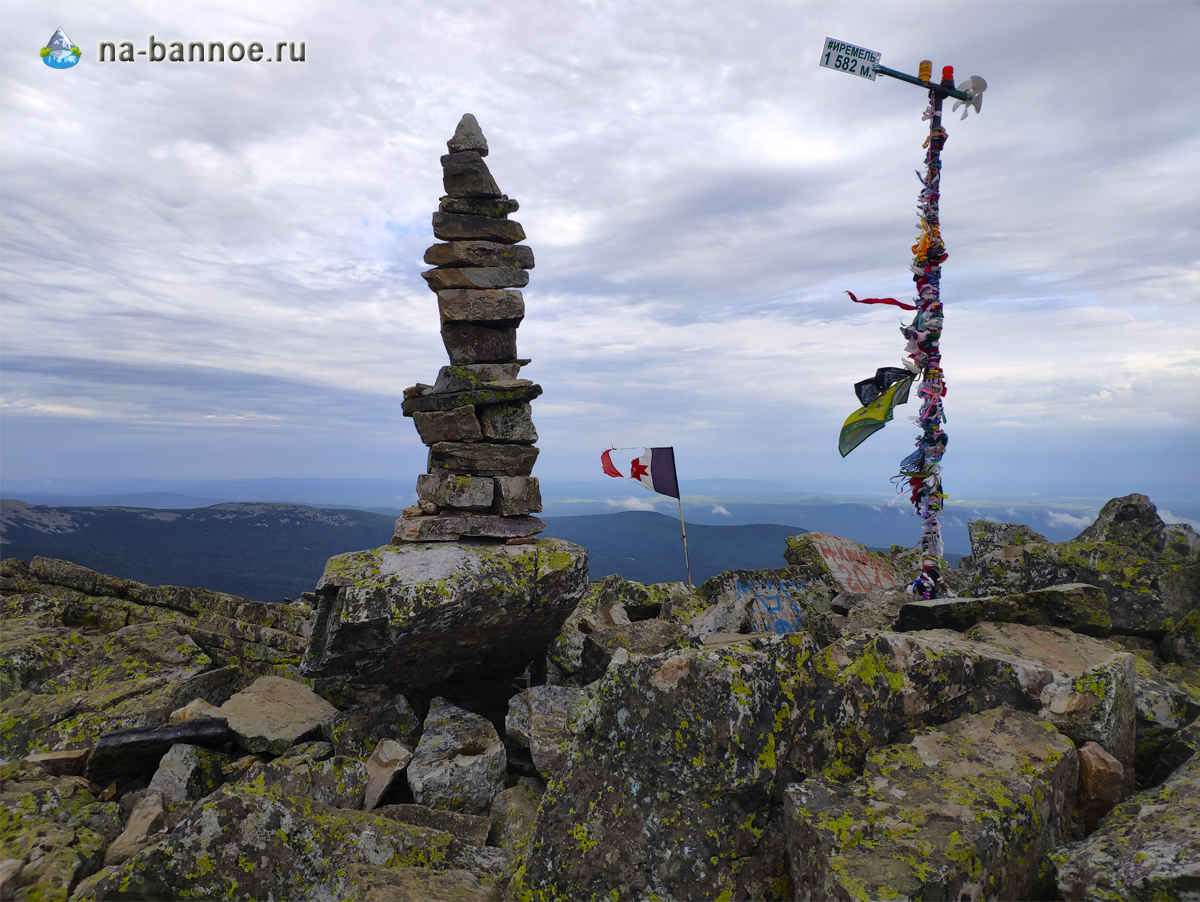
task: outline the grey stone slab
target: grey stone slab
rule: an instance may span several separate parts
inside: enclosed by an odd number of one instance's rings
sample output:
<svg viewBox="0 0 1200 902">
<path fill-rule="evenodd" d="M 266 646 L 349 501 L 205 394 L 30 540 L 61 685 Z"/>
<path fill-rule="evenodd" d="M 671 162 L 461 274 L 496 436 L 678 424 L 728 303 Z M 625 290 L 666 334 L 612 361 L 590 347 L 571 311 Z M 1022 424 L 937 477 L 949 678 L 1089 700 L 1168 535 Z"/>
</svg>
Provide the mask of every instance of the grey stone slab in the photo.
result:
<svg viewBox="0 0 1200 902">
<path fill-rule="evenodd" d="M 542 510 L 542 501 L 539 482 L 536 477 L 510 476 L 498 476 L 494 478 L 498 500 L 498 513 L 504 516 L 511 516 L 538 513 Z"/>
<path fill-rule="evenodd" d="M 481 155 L 474 151 L 458 151 L 442 156 L 441 161 L 443 169 L 443 183 L 446 194 L 455 197 L 498 197 L 502 194 Z"/>
<path fill-rule="evenodd" d="M 497 198 L 462 198 L 443 196 L 439 202 L 439 212 L 463 214 L 474 216 L 481 216 L 501 220 L 505 219 L 509 213 L 515 212 L 520 208 L 517 199 L 504 196 Z"/>
<path fill-rule="evenodd" d="M 539 439 L 532 420 L 531 405 L 527 402 L 512 403 L 482 406 L 477 411 L 477 416 L 484 438 L 493 441 L 533 444 Z"/>
<path fill-rule="evenodd" d="M 478 323 L 501 322 L 508 326 L 515 326 L 524 317 L 525 307 L 522 292 L 514 290 L 494 289 L 449 288 L 438 291 L 438 306 L 442 323 L 453 322 L 473 322 Z"/>
<path fill-rule="evenodd" d="M 511 244 L 524 240 L 526 236 L 520 223 L 510 220 L 501 220 L 485 216 L 438 212 L 433 213 L 432 221 L 434 236 L 444 241 L 459 240 L 485 240 Z"/>
<path fill-rule="evenodd" d="M 484 477 L 446 472 L 419 474 L 417 482 L 417 495 L 420 500 L 431 502 L 441 508 L 453 508 L 459 510 L 483 512 L 489 511 L 492 507 L 495 495 L 495 481 L 493 477 Z"/>
<path fill-rule="evenodd" d="M 483 476 L 529 476 L 538 455 L 538 449 L 532 446 L 511 444 L 439 442 L 430 448 L 428 472 L 441 470 Z"/>
<path fill-rule="evenodd" d="M 447 148 L 451 153 L 463 151 L 475 151 L 481 156 L 486 156 L 488 152 L 488 143 L 474 114 L 466 113 L 461 118 L 452 137 L 447 142 Z"/>
<path fill-rule="evenodd" d="M 501 381 L 497 380 L 484 387 L 468 391 L 437 393 L 406 399 L 402 403 L 402 410 L 405 416 L 412 416 L 416 411 L 448 410 L 467 404 L 473 405 L 505 403 L 535 399 L 543 392 L 541 386 L 526 380 L 515 380 Z"/>
<path fill-rule="evenodd" d="M 473 441 L 482 438 L 481 426 L 476 416 L 474 407 L 470 405 L 463 405 L 447 411 L 414 412 L 413 418 L 422 442 L 427 445 L 443 441 Z"/>
<path fill-rule="evenodd" d="M 528 516 L 501 517 L 496 515 L 465 513 L 448 513 L 431 516 L 412 518 L 397 518 L 393 542 L 456 542 L 464 538 L 516 539 L 532 536 L 545 529 L 545 523 L 537 518 Z"/>
<path fill-rule="evenodd" d="M 502 379 L 507 380 L 516 379 L 522 365 L 518 362 L 501 364 L 479 364 L 441 367 L 432 390 L 437 393 L 469 391 L 485 387 L 487 383 Z"/>
<path fill-rule="evenodd" d="M 437 268 L 423 272 L 422 276 L 433 291 L 441 291 L 447 289 L 473 289 L 519 288 L 527 285 L 529 280 L 528 271 L 519 268 L 506 266 L 489 266 L 487 267 L 453 267 Z"/>
<path fill-rule="evenodd" d="M 516 361 L 516 327 L 495 327 L 473 323 L 447 322 L 441 326 L 442 340 L 452 364 L 462 364 Z"/>
<path fill-rule="evenodd" d="M 457 266 L 490 267 L 502 266 L 529 269 L 534 267 L 534 259 L 532 250 L 528 245 L 507 244 L 485 241 L 457 241 L 435 244 L 425 251 L 424 262 L 438 267 Z"/>
</svg>

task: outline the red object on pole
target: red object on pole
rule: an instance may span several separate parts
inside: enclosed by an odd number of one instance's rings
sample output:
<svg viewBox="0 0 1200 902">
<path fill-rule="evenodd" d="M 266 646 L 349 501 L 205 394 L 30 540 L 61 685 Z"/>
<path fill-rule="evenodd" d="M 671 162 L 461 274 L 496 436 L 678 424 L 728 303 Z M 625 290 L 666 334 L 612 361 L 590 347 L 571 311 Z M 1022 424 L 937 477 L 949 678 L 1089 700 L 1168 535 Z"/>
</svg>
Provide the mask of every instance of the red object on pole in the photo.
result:
<svg viewBox="0 0 1200 902">
<path fill-rule="evenodd" d="M 941 80 L 943 84 L 948 83 L 953 84 L 954 74 L 953 66 L 944 66 L 942 72 Z"/>
</svg>

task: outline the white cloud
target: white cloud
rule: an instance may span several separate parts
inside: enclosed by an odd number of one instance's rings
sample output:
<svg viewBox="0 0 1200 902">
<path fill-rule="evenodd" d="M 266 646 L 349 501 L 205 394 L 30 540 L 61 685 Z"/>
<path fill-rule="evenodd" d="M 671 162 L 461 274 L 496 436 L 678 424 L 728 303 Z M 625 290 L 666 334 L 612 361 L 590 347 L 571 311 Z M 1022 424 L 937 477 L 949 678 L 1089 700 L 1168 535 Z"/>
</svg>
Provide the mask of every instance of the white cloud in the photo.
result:
<svg viewBox="0 0 1200 902">
<path fill-rule="evenodd" d="M 1180 523 L 1189 525 L 1195 530 L 1200 531 L 1200 520 L 1179 516 L 1164 508 L 1159 508 L 1158 513 L 1160 517 L 1165 523 L 1172 524 Z"/>
<path fill-rule="evenodd" d="M 710 513 L 716 515 L 727 517 L 732 517 L 732 515 L 728 509 L 724 506 L 719 504 L 715 504 Z"/>
<path fill-rule="evenodd" d="M 1056 526 L 1067 526 L 1081 530 L 1091 525 L 1095 519 L 1095 514 L 1089 515 L 1073 515 L 1069 513 L 1050 510 L 1046 511 L 1046 517 L 1049 523 Z"/>
<path fill-rule="evenodd" d="M 608 499 L 604 502 L 608 507 L 620 510 L 644 511 L 657 512 L 655 505 L 658 499 L 644 498 L 631 496 L 624 499 Z"/>
</svg>

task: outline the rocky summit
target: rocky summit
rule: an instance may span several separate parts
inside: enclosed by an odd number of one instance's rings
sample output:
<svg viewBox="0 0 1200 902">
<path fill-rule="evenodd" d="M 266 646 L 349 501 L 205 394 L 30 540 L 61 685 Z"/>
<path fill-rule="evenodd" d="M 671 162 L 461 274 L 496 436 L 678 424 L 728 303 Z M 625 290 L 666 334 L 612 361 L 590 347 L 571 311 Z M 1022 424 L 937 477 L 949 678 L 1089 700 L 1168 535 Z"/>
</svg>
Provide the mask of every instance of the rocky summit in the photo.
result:
<svg viewBox="0 0 1200 902">
<path fill-rule="evenodd" d="M 578 900 L 1191 899 L 1200 883 L 1200 542 L 1190 527 L 1165 525 L 1144 495 L 1115 498 L 1074 542 L 1051 543 L 1019 524 L 972 522 L 973 554 L 946 575 L 956 595 L 929 603 L 904 592 L 918 565 L 910 548 L 880 553 L 836 536 L 810 533 L 788 539 L 779 569 L 724 572 L 701 586 L 637 584 L 612 575 L 589 583 L 585 550 L 562 541 L 401 543 L 333 556 L 314 591 L 289 604 L 266 604 L 203 589 L 143 585 L 55 559 L 4 560 L 0 577 L 0 899 Z M 487 144 L 465 119 L 450 150 L 482 156 Z"/>
</svg>

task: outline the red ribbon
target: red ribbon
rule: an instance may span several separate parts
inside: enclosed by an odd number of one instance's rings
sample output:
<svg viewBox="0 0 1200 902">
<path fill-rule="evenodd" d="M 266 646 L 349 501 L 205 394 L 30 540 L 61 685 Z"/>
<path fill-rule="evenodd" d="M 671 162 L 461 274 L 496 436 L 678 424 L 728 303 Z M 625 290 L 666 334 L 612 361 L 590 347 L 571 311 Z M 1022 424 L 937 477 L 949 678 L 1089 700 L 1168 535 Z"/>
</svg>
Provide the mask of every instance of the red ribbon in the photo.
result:
<svg viewBox="0 0 1200 902">
<path fill-rule="evenodd" d="M 895 306 L 907 310 L 916 310 L 917 307 L 900 301 L 894 298 L 865 298 L 859 299 L 851 292 L 847 290 L 846 292 L 850 297 L 853 302 L 865 304 L 885 304 Z"/>
</svg>

